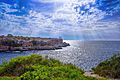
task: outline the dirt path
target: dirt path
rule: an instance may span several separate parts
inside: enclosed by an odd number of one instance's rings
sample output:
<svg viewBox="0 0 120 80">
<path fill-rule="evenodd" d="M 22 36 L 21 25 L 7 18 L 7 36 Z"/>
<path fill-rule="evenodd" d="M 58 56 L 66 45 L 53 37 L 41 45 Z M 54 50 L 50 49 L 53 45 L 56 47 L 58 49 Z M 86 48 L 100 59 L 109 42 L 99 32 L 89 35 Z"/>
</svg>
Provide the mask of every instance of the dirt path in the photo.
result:
<svg viewBox="0 0 120 80">
<path fill-rule="evenodd" d="M 87 76 L 94 77 L 98 79 L 102 79 L 109 80 L 120 80 L 120 79 L 105 79 L 105 78 L 93 73 L 94 72 L 85 72 L 84 75 Z"/>
<path fill-rule="evenodd" d="M 92 72 L 85 72 L 84 75 L 87 76 L 96 77 L 94 78 L 100 79 L 105 78 L 100 76 L 96 74 L 95 74 Z"/>
</svg>

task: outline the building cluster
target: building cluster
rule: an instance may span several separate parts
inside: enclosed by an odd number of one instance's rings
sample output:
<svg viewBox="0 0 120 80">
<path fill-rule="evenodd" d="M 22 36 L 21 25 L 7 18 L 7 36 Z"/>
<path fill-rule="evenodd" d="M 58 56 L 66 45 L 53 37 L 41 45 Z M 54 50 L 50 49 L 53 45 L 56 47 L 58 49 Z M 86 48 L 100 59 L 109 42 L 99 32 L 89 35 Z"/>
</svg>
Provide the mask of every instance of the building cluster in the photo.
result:
<svg viewBox="0 0 120 80">
<path fill-rule="evenodd" d="M 49 49 L 56 49 L 70 45 L 67 43 L 63 42 L 63 39 L 53 38 L 47 38 L 33 37 L 28 37 L 18 36 L 14 36 L 10 34 L 6 35 L 8 36 L 0 36 L 0 51 L 13 51 L 22 50 L 20 51 L 27 50 L 41 50 L 46 49 L 44 50 Z"/>
</svg>

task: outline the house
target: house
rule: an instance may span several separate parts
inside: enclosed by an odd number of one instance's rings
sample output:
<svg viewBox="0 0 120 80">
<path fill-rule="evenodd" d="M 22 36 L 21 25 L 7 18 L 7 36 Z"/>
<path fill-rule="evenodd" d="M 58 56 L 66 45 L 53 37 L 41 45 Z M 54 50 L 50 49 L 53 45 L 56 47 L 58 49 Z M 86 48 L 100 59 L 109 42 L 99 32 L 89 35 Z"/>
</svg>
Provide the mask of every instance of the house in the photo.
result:
<svg viewBox="0 0 120 80">
<path fill-rule="evenodd" d="M 33 43 L 31 42 L 24 42 L 22 45 L 22 47 L 32 47 L 33 45 Z"/>
<path fill-rule="evenodd" d="M 6 46 L 0 45 L 0 51 L 4 51 L 9 50 L 9 46 Z"/>
</svg>

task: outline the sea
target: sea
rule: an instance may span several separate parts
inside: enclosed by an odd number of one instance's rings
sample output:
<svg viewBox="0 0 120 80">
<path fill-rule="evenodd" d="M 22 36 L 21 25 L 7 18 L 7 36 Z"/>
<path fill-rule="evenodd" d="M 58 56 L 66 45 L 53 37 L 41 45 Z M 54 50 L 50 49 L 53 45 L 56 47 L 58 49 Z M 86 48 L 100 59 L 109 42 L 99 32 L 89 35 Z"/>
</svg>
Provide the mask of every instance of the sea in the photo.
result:
<svg viewBox="0 0 120 80">
<path fill-rule="evenodd" d="M 120 41 L 87 41 L 71 40 L 66 40 L 64 41 L 70 44 L 70 46 L 66 47 L 62 48 L 64 49 L 52 50 L 42 50 L 28 51 L 18 52 L 20 51 L 12 52 L 0 52 L 0 63 L 1 65 L 4 61 L 8 61 L 12 58 L 14 58 L 18 56 L 24 56 L 34 54 L 39 54 L 43 56 L 43 57 L 48 56 L 48 58 L 52 58 L 58 60 L 59 60 L 64 63 L 70 63 L 84 70 L 85 71 L 91 71 L 91 69 L 95 67 L 101 62 L 105 60 L 110 58 L 111 57 L 116 54 L 120 54 Z"/>
</svg>

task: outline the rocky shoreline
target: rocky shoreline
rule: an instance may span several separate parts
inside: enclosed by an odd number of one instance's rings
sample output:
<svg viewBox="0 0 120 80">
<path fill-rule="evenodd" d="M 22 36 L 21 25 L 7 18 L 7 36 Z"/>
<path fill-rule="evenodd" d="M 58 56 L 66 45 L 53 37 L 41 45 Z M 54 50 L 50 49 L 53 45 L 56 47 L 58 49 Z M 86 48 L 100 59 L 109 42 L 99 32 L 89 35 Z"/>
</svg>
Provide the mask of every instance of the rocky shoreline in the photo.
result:
<svg viewBox="0 0 120 80">
<path fill-rule="evenodd" d="M 38 50 L 51 50 L 62 49 L 62 47 L 66 47 L 71 45 L 70 44 L 62 41 L 64 40 L 60 38 L 47 38 L 33 37 L 28 37 L 18 36 L 14 36 L 10 34 L 6 36 L 0 36 L 0 52 L 15 51 L 23 51 Z"/>
</svg>

